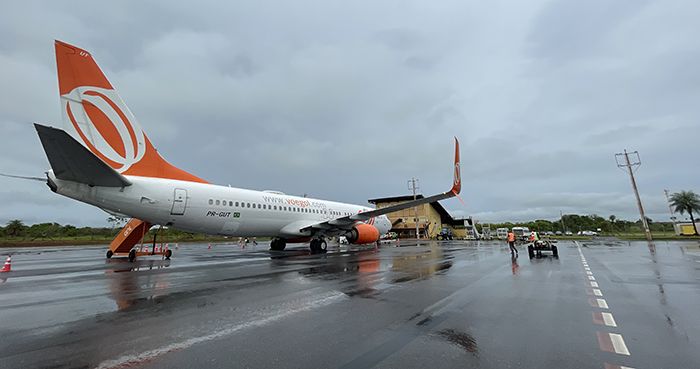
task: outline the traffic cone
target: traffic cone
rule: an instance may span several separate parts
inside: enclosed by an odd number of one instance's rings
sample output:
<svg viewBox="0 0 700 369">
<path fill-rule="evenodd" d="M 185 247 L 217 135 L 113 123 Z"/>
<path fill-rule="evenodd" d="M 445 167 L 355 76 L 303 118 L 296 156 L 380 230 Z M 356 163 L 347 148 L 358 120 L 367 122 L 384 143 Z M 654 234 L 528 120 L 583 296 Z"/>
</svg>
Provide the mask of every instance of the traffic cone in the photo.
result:
<svg viewBox="0 0 700 369">
<path fill-rule="evenodd" d="M 0 273 L 9 272 L 11 271 L 11 256 L 8 256 L 6 260 L 2 269 L 0 269 Z"/>
</svg>

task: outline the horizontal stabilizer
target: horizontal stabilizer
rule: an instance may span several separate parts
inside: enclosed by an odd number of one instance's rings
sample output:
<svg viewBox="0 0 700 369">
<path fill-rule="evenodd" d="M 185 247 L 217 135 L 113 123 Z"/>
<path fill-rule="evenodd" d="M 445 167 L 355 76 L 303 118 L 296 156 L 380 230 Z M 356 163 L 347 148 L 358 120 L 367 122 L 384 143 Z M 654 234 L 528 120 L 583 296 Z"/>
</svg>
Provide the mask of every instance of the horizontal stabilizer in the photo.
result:
<svg viewBox="0 0 700 369">
<path fill-rule="evenodd" d="M 36 129 L 55 176 L 59 179 L 83 183 L 92 186 L 117 187 L 131 186 L 131 182 L 97 157 L 65 131 L 51 127 L 35 124 Z"/>
</svg>

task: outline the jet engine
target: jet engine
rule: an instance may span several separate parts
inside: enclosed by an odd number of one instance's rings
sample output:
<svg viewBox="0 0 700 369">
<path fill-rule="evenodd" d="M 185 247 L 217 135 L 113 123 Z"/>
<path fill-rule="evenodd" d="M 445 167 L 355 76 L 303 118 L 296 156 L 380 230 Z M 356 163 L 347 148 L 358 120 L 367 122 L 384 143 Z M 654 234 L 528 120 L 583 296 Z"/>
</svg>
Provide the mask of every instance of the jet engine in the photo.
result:
<svg viewBox="0 0 700 369">
<path fill-rule="evenodd" d="M 379 230 L 372 225 L 368 224 L 357 224 L 349 231 L 345 235 L 349 243 L 358 244 L 363 244 L 372 243 L 378 241 L 380 237 Z"/>
</svg>

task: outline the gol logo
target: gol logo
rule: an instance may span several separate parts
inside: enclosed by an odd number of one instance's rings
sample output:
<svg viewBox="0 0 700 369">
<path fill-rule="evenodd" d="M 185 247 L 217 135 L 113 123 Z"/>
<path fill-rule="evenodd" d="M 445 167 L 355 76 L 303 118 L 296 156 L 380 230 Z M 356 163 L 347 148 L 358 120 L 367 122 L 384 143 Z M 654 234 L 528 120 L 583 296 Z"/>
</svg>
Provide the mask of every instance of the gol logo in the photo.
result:
<svg viewBox="0 0 700 369">
<path fill-rule="evenodd" d="M 460 163 L 458 162 L 456 162 L 454 166 L 454 184 L 455 186 L 459 186 L 461 181 L 460 172 Z"/>
<path fill-rule="evenodd" d="M 68 132 L 101 159 L 120 173 L 124 172 L 143 158 L 146 148 L 144 134 L 139 124 L 119 96 L 114 90 L 88 86 L 82 86 L 61 97 L 63 110 Z"/>
</svg>

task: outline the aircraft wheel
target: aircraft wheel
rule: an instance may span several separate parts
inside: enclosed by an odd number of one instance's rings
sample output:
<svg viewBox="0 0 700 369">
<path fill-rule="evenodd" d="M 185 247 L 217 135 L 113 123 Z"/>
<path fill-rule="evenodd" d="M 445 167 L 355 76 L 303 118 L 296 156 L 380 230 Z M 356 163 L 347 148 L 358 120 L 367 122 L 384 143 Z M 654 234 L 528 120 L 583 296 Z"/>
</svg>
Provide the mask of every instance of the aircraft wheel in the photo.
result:
<svg viewBox="0 0 700 369">
<path fill-rule="evenodd" d="M 165 258 L 169 260 L 172 255 L 172 251 L 171 250 L 167 250 L 165 253 Z"/>
<path fill-rule="evenodd" d="M 137 250 L 133 249 L 129 252 L 128 256 L 128 260 L 133 263 L 136 257 L 136 251 Z"/>
<path fill-rule="evenodd" d="M 276 238 L 271 241 L 270 248 L 270 250 L 277 251 L 282 251 L 285 249 L 286 245 L 286 240 L 280 238 Z"/>
<path fill-rule="evenodd" d="M 326 253 L 327 251 L 327 242 L 324 240 L 320 240 L 319 244 L 318 242 L 319 247 L 318 248 L 320 253 Z"/>
<path fill-rule="evenodd" d="M 558 250 L 557 246 L 552 246 L 553 257 L 558 258 Z"/>
<path fill-rule="evenodd" d="M 534 252 L 533 247 L 532 245 L 528 245 L 527 248 L 529 257 L 531 260 L 534 256 Z"/>
<path fill-rule="evenodd" d="M 113 252 L 110 250 L 108 250 L 106 254 L 106 258 L 109 259 L 113 256 Z"/>
<path fill-rule="evenodd" d="M 315 254 L 320 252 L 320 248 L 319 241 L 318 239 L 312 239 L 309 244 L 309 247 L 312 254 Z"/>
</svg>

